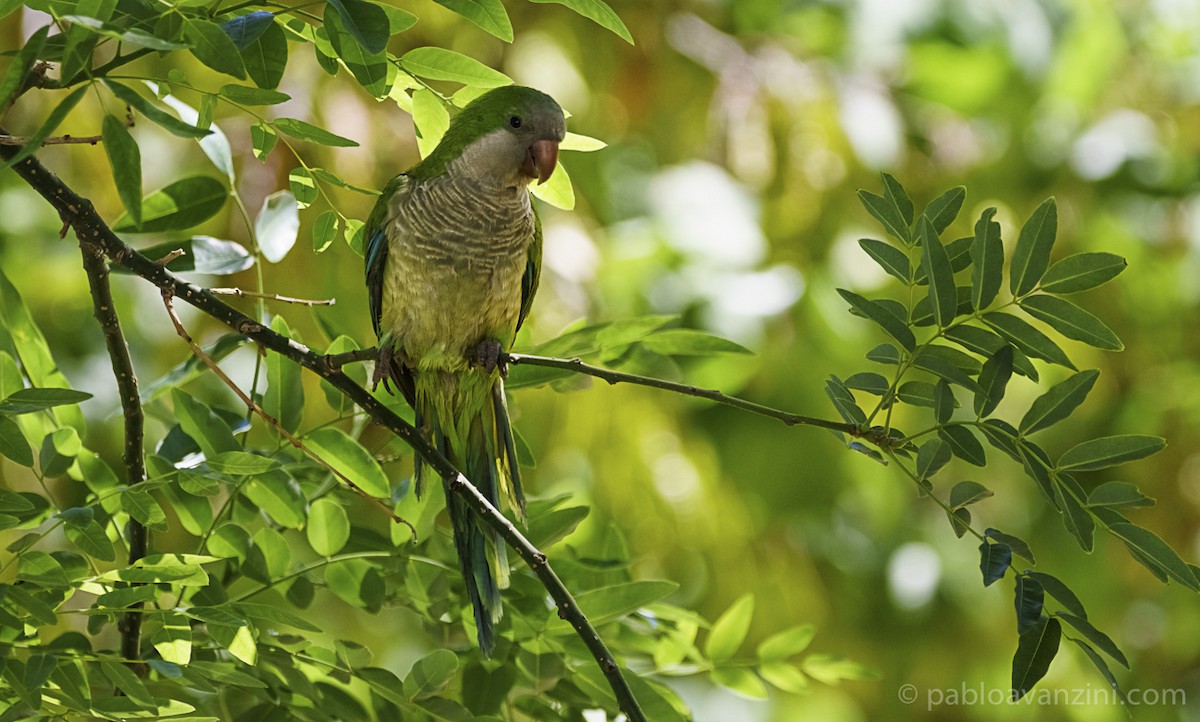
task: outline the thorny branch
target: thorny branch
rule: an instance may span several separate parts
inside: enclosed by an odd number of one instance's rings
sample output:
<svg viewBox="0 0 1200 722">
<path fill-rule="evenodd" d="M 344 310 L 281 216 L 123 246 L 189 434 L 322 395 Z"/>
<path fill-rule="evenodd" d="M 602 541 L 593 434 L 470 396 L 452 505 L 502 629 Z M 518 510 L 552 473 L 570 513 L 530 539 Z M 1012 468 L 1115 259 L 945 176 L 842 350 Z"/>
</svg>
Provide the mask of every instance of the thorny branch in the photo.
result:
<svg viewBox="0 0 1200 722">
<path fill-rule="evenodd" d="M 13 167 L 18 175 L 49 202 L 75 231 L 81 242 L 93 244 L 117 264 L 157 286 L 163 293 L 182 300 L 255 341 L 265 348 L 280 354 L 319 375 L 368 413 L 373 420 L 393 432 L 413 448 L 429 467 L 448 480 L 449 489 L 469 502 L 486 524 L 498 532 L 531 568 L 556 603 L 559 616 L 569 622 L 596 661 L 611 687 L 618 705 L 631 722 L 648 722 L 615 659 L 544 556 L 468 480 L 411 425 L 339 370 L 326 363 L 327 358 L 271 330 L 223 302 L 207 290 L 181 279 L 128 246 L 104 223 L 88 200 L 78 195 L 31 155 Z M 0 157 L 9 160 L 19 151 L 14 148 L 0 145 Z"/>
</svg>

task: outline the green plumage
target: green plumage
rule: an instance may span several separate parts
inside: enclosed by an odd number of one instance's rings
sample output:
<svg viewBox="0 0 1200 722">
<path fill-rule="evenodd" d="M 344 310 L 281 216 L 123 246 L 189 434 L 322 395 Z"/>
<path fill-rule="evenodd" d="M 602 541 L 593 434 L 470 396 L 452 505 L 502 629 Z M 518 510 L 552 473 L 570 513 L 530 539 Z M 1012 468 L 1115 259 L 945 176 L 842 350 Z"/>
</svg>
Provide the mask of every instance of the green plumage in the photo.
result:
<svg viewBox="0 0 1200 722">
<path fill-rule="evenodd" d="M 372 318 L 382 352 L 375 379 L 395 384 L 415 409 L 419 428 L 492 503 L 499 507 L 501 498 L 523 521 L 524 502 L 500 369 L 495 367 L 495 353 L 509 348 L 532 303 L 540 273 L 542 234 L 528 191 L 529 180 L 549 176 L 566 126 L 562 111 L 551 98 L 533 89 L 512 86 L 489 91 L 460 111 L 435 150 L 423 162 L 388 182 L 366 225 L 366 274 Z M 472 601 L 481 649 L 490 654 L 494 643 L 494 625 L 501 617 L 499 589 L 507 585 L 508 567 L 503 541 L 456 495 L 447 493 L 447 503 L 468 594 Z M 415 483 L 420 494 L 424 472 L 418 462 Z"/>
</svg>

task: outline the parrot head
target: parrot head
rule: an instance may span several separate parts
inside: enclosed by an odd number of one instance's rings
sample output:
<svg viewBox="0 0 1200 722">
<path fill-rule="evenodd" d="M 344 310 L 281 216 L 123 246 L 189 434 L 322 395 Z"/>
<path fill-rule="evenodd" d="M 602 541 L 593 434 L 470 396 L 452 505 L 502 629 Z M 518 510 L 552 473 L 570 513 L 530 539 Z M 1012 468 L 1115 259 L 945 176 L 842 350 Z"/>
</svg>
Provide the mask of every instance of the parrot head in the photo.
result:
<svg viewBox="0 0 1200 722">
<path fill-rule="evenodd" d="M 412 171 L 410 175 L 437 175 L 453 163 L 476 176 L 488 177 L 508 185 L 525 185 L 535 180 L 540 184 L 549 179 L 557 165 L 558 147 L 565 135 L 565 115 L 556 101 L 546 94 L 532 88 L 513 85 L 493 89 L 473 100 L 454 118 L 436 149 Z"/>
</svg>

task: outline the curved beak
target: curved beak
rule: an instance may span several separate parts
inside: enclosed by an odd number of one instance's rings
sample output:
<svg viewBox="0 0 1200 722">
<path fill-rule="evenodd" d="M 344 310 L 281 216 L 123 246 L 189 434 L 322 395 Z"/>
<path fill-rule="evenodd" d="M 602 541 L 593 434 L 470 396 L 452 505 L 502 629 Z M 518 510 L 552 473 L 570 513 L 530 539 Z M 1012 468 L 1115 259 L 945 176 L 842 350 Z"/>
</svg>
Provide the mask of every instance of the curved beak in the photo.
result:
<svg viewBox="0 0 1200 722">
<path fill-rule="evenodd" d="M 521 167 L 521 173 L 532 180 L 536 178 L 539 185 L 544 183 L 549 179 L 556 168 L 559 144 L 557 140 L 542 139 L 533 142 L 527 151 L 525 159 Z"/>
</svg>

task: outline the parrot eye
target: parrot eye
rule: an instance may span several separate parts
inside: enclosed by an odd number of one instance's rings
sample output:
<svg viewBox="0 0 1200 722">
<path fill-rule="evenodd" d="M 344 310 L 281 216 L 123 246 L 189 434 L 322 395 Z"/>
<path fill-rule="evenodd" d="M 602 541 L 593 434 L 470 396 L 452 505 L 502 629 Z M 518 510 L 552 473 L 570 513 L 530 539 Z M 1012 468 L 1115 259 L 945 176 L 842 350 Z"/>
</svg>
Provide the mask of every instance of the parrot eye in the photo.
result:
<svg viewBox="0 0 1200 722">
<path fill-rule="evenodd" d="M 515 129 L 522 127 L 522 120 L 517 116 L 512 116 L 509 120 L 510 126 Z"/>
</svg>

